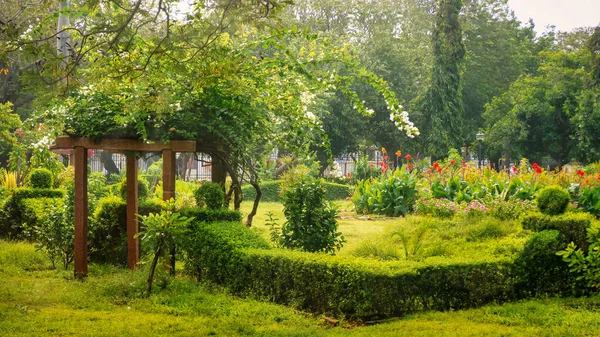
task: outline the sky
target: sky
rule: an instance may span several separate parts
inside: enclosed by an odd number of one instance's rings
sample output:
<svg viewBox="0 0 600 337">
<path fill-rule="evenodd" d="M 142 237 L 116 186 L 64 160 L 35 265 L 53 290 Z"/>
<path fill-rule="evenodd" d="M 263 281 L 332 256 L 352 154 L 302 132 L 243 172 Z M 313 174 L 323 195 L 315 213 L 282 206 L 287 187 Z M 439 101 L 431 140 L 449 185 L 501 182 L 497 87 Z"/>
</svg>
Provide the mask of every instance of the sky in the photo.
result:
<svg viewBox="0 0 600 337">
<path fill-rule="evenodd" d="M 551 25 L 556 26 L 556 30 L 565 31 L 569 31 L 577 27 L 590 26 L 596 26 L 600 24 L 600 0 L 508 0 L 509 5 L 513 10 L 520 21 L 525 22 L 532 18 L 534 22 L 536 32 L 540 33 L 546 30 L 546 26 Z"/>
</svg>

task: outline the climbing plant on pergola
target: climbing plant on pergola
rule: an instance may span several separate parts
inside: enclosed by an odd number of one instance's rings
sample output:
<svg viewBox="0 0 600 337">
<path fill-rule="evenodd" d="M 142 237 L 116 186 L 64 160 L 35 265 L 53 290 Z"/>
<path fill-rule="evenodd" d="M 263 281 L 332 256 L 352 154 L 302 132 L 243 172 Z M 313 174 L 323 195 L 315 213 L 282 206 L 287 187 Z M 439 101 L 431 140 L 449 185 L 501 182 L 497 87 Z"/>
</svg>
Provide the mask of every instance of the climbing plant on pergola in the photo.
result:
<svg viewBox="0 0 600 337">
<path fill-rule="evenodd" d="M 126 154 L 126 173 L 127 191 L 126 195 L 127 209 L 127 242 L 128 266 L 131 270 L 137 267 L 139 260 L 139 244 L 136 236 L 139 227 L 137 218 L 138 208 L 138 198 L 137 159 L 139 153 L 146 152 L 161 152 L 163 159 L 163 199 L 168 200 L 175 197 L 175 153 L 180 152 L 196 152 L 196 142 L 175 140 L 164 143 L 160 142 L 148 143 L 140 140 L 103 138 L 97 139 L 63 136 L 56 139 L 56 148 L 60 149 L 69 148 L 74 150 L 75 190 L 75 234 L 74 269 L 75 277 L 80 278 L 85 277 L 88 272 L 88 253 L 87 246 L 88 224 L 88 198 L 87 193 L 88 159 L 88 149 L 98 149 L 116 152 L 122 152 Z"/>
</svg>

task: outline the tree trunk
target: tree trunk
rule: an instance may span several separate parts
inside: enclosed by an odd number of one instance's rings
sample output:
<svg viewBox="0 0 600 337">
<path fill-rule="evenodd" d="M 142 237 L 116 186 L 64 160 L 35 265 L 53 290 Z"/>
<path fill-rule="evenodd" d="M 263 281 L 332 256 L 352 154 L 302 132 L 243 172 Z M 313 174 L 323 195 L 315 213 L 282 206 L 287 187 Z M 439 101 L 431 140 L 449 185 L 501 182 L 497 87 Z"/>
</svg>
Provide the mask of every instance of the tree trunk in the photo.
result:
<svg viewBox="0 0 600 337">
<path fill-rule="evenodd" d="M 253 218 L 256 215 L 262 193 L 259 184 L 256 182 L 251 182 L 251 185 L 255 188 L 256 192 L 256 196 L 254 202 L 252 210 L 248 215 L 246 224 L 248 228 L 252 226 Z"/>
<path fill-rule="evenodd" d="M 101 161 L 104 167 L 110 175 L 111 174 L 120 174 L 120 172 L 118 168 L 114 162 L 112 158 L 112 153 L 108 151 L 103 150 L 102 152 L 101 150 Z"/>
<path fill-rule="evenodd" d="M 158 260 L 162 252 L 162 246 L 159 242 L 159 245 L 155 254 L 150 269 L 151 267 L 150 272 L 146 284 L 147 282 L 147 294 L 148 298 L 150 296 L 152 287 L 153 279 Z"/>
</svg>

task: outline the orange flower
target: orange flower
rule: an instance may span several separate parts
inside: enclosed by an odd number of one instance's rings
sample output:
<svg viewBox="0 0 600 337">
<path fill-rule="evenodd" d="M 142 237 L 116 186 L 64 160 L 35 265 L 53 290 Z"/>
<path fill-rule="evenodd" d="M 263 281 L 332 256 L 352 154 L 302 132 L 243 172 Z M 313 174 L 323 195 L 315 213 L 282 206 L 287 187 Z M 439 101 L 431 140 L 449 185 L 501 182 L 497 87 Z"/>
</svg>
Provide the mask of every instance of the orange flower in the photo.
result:
<svg viewBox="0 0 600 337">
<path fill-rule="evenodd" d="M 407 165 L 408 170 L 412 170 L 413 168 L 414 167 L 410 164 Z"/>
<path fill-rule="evenodd" d="M 395 153 L 397 157 L 400 157 L 402 153 L 401 152 L 400 150 L 397 150 Z"/>
<path fill-rule="evenodd" d="M 386 154 L 387 152 L 385 148 L 383 146 L 381 150 L 382 152 L 382 153 Z"/>
<path fill-rule="evenodd" d="M 385 155 L 384 158 L 385 161 L 388 161 L 389 160 L 389 156 Z"/>
</svg>

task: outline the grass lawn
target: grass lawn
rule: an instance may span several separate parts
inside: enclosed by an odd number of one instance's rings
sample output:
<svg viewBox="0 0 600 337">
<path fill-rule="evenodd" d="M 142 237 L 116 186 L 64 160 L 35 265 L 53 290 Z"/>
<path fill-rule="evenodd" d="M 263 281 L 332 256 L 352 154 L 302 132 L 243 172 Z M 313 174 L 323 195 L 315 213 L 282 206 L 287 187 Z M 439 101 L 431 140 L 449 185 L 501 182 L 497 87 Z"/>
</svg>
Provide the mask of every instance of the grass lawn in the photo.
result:
<svg viewBox="0 0 600 337">
<path fill-rule="evenodd" d="M 347 241 L 344 246 L 337 254 L 342 255 L 351 254 L 364 257 L 374 257 L 382 259 L 401 260 L 405 259 L 403 243 L 399 236 L 392 233 L 400 233 L 405 236 L 407 248 L 412 251 L 418 243 L 422 245 L 415 257 L 425 261 L 429 258 L 457 258 L 466 259 L 485 255 L 500 258 L 509 257 L 521 250 L 530 234 L 523 232 L 519 221 L 503 221 L 487 218 L 483 220 L 477 219 L 442 220 L 425 217 L 410 215 L 405 218 L 389 218 L 374 216 L 357 216 L 353 209 L 352 201 L 339 201 L 335 203 L 340 210 L 339 230 Z M 278 223 L 284 224 L 283 204 L 275 202 L 261 202 L 253 222 L 253 228 L 268 241 L 269 237 L 269 227 L 265 225 L 268 219 L 267 213 L 272 212 Z M 246 201 L 240 206 L 244 222 L 252 207 L 252 202 Z M 423 236 L 417 244 L 416 239 L 418 228 L 425 224 L 431 227 Z"/>
<path fill-rule="evenodd" d="M 494 305 L 463 311 L 421 313 L 371 326 L 365 326 L 345 321 L 338 327 L 330 327 L 321 316 L 310 315 L 277 305 L 232 296 L 220 287 L 198 283 L 183 276 L 174 279 L 163 290 L 157 285 L 156 292 L 149 299 L 142 296 L 145 274 L 101 265 L 92 265 L 88 279 L 84 282 L 72 280 L 71 271 L 51 270 L 46 258 L 29 244 L 0 242 L 0 336 L 211 336 L 484 336 L 569 336 L 596 335 L 600 326 L 600 298 L 564 299 L 548 299 L 525 301 L 512 304 Z"/>
</svg>

